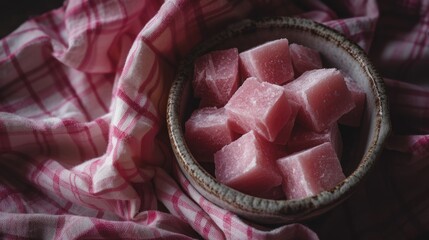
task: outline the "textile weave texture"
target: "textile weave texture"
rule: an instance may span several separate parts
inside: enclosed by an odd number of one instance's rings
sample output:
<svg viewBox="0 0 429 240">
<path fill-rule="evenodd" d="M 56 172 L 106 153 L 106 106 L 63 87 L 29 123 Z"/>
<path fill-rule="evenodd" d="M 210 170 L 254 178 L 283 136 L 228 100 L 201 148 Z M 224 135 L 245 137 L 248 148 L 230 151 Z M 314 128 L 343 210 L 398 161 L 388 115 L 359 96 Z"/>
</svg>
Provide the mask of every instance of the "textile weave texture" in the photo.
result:
<svg viewBox="0 0 429 240">
<path fill-rule="evenodd" d="M 61 7 L 30 19 L 0 41 L 0 237 L 7 239 L 25 238 L 62 239 L 108 238 L 119 239 L 348 239 L 410 239 L 429 236 L 429 79 L 427 72 L 429 65 L 429 2 L 425 0 L 326 0 L 285 1 L 193 0 L 105 0 L 69 0 Z M 364 49 L 385 78 L 392 117 L 393 131 L 378 164 L 365 183 L 352 197 L 333 210 L 311 221 L 278 226 L 263 226 L 250 223 L 208 201 L 195 190 L 174 165 L 165 125 L 166 98 L 178 63 L 198 43 L 231 23 L 242 19 L 276 15 L 309 18 L 338 30 Z"/>
</svg>

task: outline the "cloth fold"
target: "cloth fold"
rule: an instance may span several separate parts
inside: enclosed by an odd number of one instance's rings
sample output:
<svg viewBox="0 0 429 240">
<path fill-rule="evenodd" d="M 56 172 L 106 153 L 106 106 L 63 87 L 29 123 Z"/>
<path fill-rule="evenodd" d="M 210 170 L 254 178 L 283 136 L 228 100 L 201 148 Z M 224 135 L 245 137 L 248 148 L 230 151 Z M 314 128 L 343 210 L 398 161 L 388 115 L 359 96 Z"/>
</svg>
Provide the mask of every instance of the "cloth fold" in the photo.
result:
<svg viewBox="0 0 429 240">
<path fill-rule="evenodd" d="M 427 189 L 424 182 L 428 180 L 427 165 L 429 158 L 429 90 L 422 86 L 429 83 L 424 67 L 429 64 L 429 4 L 425 1 L 349 0 L 263 1 L 159 0 L 153 1 L 123 0 L 115 1 L 69 0 L 60 8 L 30 19 L 0 41 L 0 235 L 9 238 L 122 238 L 145 239 L 161 238 L 250 239 L 314 239 L 339 236 L 343 239 L 415 238 L 429 232 Z M 295 16 L 313 19 L 336 29 L 361 46 L 374 61 L 386 80 L 394 129 L 378 167 L 365 185 L 340 207 L 312 221 L 279 226 L 261 226 L 248 222 L 208 201 L 195 190 L 179 172 L 173 178 L 174 163 L 165 129 L 165 111 L 166 99 L 178 62 L 201 40 L 240 19 L 274 15 Z M 398 21 L 395 16 L 412 16 L 411 20 Z M 373 189 L 381 188 L 389 200 Z M 374 206 L 384 204 L 386 208 L 378 211 Z M 419 180 L 412 180 L 413 173 Z"/>
</svg>

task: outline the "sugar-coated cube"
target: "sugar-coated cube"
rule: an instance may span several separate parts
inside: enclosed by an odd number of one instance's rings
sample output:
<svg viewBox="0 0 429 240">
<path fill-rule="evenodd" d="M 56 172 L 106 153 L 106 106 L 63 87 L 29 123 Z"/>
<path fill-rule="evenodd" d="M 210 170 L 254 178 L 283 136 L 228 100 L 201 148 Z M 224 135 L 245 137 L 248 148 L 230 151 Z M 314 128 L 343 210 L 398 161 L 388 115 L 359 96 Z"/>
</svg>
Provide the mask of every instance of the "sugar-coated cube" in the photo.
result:
<svg viewBox="0 0 429 240">
<path fill-rule="evenodd" d="M 351 94 L 346 84 L 343 76 L 339 70 L 333 68 L 329 69 L 320 69 L 308 71 L 304 73 L 298 78 L 284 86 L 287 97 L 301 105 L 301 108 L 297 116 L 300 123 L 307 127 L 319 132 L 324 130 L 339 119 L 344 114 L 354 108 L 355 104 Z"/>
<path fill-rule="evenodd" d="M 363 90 L 354 80 L 347 76 L 346 75 L 345 79 L 347 86 L 351 93 L 355 104 L 355 108 L 344 114 L 338 121 L 339 123 L 347 126 L 356 127 L 360 126 L 362 119 L 362 118 L 366 103 L 366 94 Z"/>
<path fill-rule="evenodd" d="M 225 106 L 226 111 L 235 131 L 239 132 L 243 134 L 249 131 L 253 130 L 269 141 L 273 143 L 281 129 L 289 122 L 292 111 L 282 87 L 266 82 L 258 81 L 256 78 L 252 77 L 244 81 L 244 82 L 231 98 Z"/>
<path fill-rule="evenodd" d="M 235 189 L 245 193 L 257 196 L 274 187 L 281 185 L 282 179 L 276 165 L 275 159 L 276 161 L 275 155 L 272 154 L 274 146 L 257 135 L 254 131 L 250 131 L 228 145 L 227 145 L 214 154 L 215 172 L 216 179 L 220 182 Z"/>
<path fill-rule="evenodd" d="M 270 83 L 281 84 L 291 81 L 294 77 L 294 73 L 289 51 L 288 39 L 279 39 L 277 40 L 271 41 L 260 45 L 256 47 L 243 52 L 239 54 L 240 62 L 240 71 L 244 78 L 251 77 L 255 77 L 259 79 Z"/>
<path fill-rule="evenodd" d="M 224 146 L 232 142 L 236 138 L 236 134 L 232 131 L 224 108 L 208 107 L 195 110 L 185 124 L 185 139 L 192 153 L 197 160 L 202 162 L 213 161 L 213 154 Z"/>
<path fill-rule="evenodd" d="M 279 185 L 272 188 L 270 188 L 262 192 L 255 194 L 254 196 L 267 199 L 280 200 L 284 199 L 286 198 L 283 189 L 282 185 Z"/>
<path fill-rule="evenodd" d="M 321 132 L 316 132 L 312 130 L 307 129 L 298 125 L 293 128 L 290 139 L 286 147 L 287 151 L 291 153 L 301 151 L 321 144 L 325 142 L 330 142 L 332 145 L 339 158 L 341 158 L 342 152 L 342 140 L 341 133 L 336 123 L 335 123 L 325 130 Z"/>
<path fill-rule="evenodd" d="M 291 134 L 295 124 L 295 120 L 297 115 L 300 108 L 300 105 L 293 101 L 288 101 L 291 108 L 291 115 L 287 123 L 286 124 L 279 133 L 274 142 L 274 143 L 284 145 L 289 141 Z"/>
<path fill-rule="evenodd" d="M 278 159 L 277 164 L 283 176 L 283 189 L 287 199 L 297 199 L 312 196 L 326 190 L 330 190 L 343 180 L 346 178 L 343 172 L 339 160 L 331 143 L 327 142 L 315 147 Z"/>
<path fill-rule="evenodd" d="M 300 76 L 303 73 L 307 71 L 315 69 L 319 69 L 323 67 L 322 64 L 321 58 L 319 52 L 315 50 L 298 44 L 292 43 L 289 47 L 291 57 L 294 70 L 295 76 L 296 77 Z"/>
<path fill-rule="evenodd" d="M 193 86 L 195 96 L 201 98 L 201 106 L 213 106 L 220 107 L 224 106 L 236 90 L 237 90 L 239 81 L 239 72 L 238 50 L 235 48 L 225 50 L 213 51 L 198 58 L 195 63 Z"/>
</svg>

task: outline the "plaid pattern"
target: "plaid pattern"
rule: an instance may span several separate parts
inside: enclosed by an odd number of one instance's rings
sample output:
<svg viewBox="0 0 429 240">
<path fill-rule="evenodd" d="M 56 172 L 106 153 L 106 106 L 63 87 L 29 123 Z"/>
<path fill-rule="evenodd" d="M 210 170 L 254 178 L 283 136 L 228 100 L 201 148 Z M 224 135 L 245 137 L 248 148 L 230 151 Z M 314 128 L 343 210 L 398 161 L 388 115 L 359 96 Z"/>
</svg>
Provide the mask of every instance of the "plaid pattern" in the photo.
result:
<svg viewBox="0 0 429 240">
<path fill-rule="evenodd" d="M 0 236 L 11 239 L 22 238 L 72 239 L 81 238 L 102 238 L 147 239 L 161 238 L 250 239 L 407 239 L 426 236 L 429 231 L 428 171 L 429 149 L 429 99 L 428 78 L 424 71 L 429 63 L 429 3 L 424 0 L 395 0 L 325 1 L 311 0 L 298 3 L 278 0 L 266 1 L 213 0 L 193 1 L 182 0 L 152 1 L 128 0 L 69 0 L 60 8 L 29 20 L 0 41 Z M 396 80 L 386 79 L 390 100 L 394 130 L 381 160 L 366 184 L 341 206 L 314 220 L 282 226 L 260 226 L 247 222 L 209 202 L 196 191 L 174 166 L 165 132 L 165 108 L 166 98 L 178 61 L 205 36 L 212 34 L 235 20 L 263 15 L 284 15 L 310 18 L 337 29 L 364 48 L 385 76 Z"/>
</svg>

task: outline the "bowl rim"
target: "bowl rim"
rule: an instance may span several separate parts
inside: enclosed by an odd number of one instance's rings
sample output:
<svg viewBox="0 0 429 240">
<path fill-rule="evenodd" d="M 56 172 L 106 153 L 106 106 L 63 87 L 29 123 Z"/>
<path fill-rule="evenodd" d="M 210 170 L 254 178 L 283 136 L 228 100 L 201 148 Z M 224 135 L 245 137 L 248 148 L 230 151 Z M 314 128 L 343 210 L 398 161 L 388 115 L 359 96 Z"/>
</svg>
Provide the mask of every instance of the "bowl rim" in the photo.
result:
<svg viewBox="0 0 429 240">
<path fill-rule="evenodd" d="M 345 199 L 343 195 L 349 196 L 372 167 L 381 153 L 384 143 L 390 132 L 391 127 L 387 96 L 385 90 L 384 82 L 362 48 L 349 40 L 340 32 L 321 24 L 308 19 L 289 17 L 271 17 L 255 20 L 245 19 L 229 26 L 223 31 L 197 45 L 191 52 L 180 64 L 168 96 L 167 107 L 167 128 L 172 148 L 181 171 L 190 182 L 199 186 L 194 186 L 200 194 L 209 198 L 219 198 L 228 209 L 240 215 L 256 215 L 262 213 L 266 216 L 271 216 L 283 218 L 306 215 L 319 209 L 339 202 Z M 285 200 L 274 200 L 260 198 L 245 194 L 220 183 L 199 164 L 192 155 L 185 142 L 180 113 L 183 91 L 190 73 L 186 67 L 193 63 L 195 58 L 219 44 L 224 40 L 238 35 L 242 32 L 254 31 L 260 29 L 273 27 L 307 31 L 314 35 L 325 38 L 343 49 L 357 61 L 371 81 L 370 85 L 376 102 L 377 111 L 375 116 L 376 124 L 376 132 L 371 141 L 370 148 L 364 154 L 360 162 L 353 172 L 347 176 L 345 180 L 340 183 L 333 189 L 329 191 L 324 191 L 314 196 L 299 199 Z"/>
</svg>

